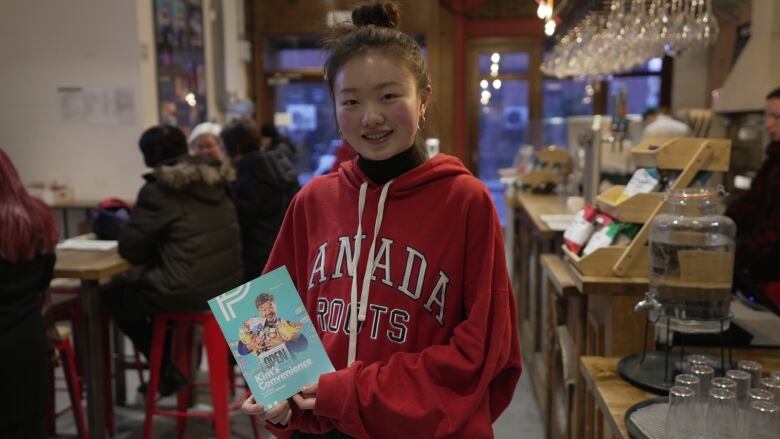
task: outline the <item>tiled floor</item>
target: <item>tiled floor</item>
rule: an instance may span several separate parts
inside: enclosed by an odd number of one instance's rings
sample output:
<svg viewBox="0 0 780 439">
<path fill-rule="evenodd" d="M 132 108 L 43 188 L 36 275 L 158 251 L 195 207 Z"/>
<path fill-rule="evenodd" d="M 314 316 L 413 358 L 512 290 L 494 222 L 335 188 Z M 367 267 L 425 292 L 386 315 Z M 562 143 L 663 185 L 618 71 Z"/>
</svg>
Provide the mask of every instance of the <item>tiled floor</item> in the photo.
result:
<svg viewBox="0 0 780 439">
<path fill-rule="evenodd" d="M 523 374 L 511 404 L 494 425 L 495 437 L 499 439 L 510 439 L 519 438 L 540 439 L 544 437 L 539 410 L 534 398 L 530 382 L 530 375 Z M 117 432 L 116 439 L 141 439 L 144 419 L 144 408 L 135 390 L 138 384 L 136 373 L 128 373 L 128 400 L 130 405 L 116 408 Z M 252 438 L 250 418 L 237 411 L 232 414 L 231 430 L 233 439 Z M 197 439 L 213 438 L 214 434 L 209 421 L 201 420 L 189 420 L 187 426 L 186 438 Z M 176 438 L 175 420 L 156 418 L 154 426 L 154 439 Z M 66 437 L 75 435 L 75 428 L 71 414 L 68 410 L 57 419 L 57 437 Z M 57 389 L 56 402 L 58 409 L 69 404 L 63 381 L 57 381 Z M 172 405 L 176 402 L 172 396 L 161 401 L 162 404 Z M 203 395 L 198 396 L 198 401 L 209 401 L 205 389 Z M 270 435 L 261 429 L 264 439 L 270 439 Z M 200 404 L 195 407 L 211 408 L 204 404 Z"/>
</svg>

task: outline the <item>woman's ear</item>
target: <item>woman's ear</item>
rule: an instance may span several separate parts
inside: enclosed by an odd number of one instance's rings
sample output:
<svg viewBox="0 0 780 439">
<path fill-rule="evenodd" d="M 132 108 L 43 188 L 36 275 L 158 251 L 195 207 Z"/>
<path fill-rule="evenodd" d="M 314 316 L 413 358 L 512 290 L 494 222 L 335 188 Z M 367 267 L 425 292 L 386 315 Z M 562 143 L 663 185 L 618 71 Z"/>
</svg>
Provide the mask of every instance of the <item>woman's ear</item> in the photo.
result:
<svg viewBox="0 0 780 439">
<path fill-rule="evenodd" d="M 432 93 L 432 88 L 430 84 L 424 88 L 420 94 L 420 105 L 421 103 L 420 109 L 421 115 L 424 116 Z"/>
</svg>

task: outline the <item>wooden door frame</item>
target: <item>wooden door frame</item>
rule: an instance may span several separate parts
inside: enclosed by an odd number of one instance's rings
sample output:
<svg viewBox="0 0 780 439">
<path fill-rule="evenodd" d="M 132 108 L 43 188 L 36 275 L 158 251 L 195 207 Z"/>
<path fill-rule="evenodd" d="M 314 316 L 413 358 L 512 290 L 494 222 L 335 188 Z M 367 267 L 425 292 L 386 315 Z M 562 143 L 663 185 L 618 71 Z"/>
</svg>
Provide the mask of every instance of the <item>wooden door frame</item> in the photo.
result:
<svg viewBox="0 0 780 439">
<path fill-rule="evenodd" d="M 542 74 L 539 68 L 543 54 L 541 40 L 537 38 L 498 37 L 471 39 L 467 45 L 467 63 L 469 67 L 467 72 L 466 91 L 468 143 L 466 149 L 465 165 L 476 175 L 478 175 L 478 121 L 480 104 L 473 90 L 477 89 L 480 79 L 478 54 L 486 52 L 526 52 L 530 55 L 528 73 L 498 74 L 509 79 L 520 79 L 528 81 L 529 89 L 529 121 L 541 120 L 542 114 Z M 541 124 L 529 124 L 529 138 L 531 144 L 540 143 L 542 138 Z"/>
</svg>

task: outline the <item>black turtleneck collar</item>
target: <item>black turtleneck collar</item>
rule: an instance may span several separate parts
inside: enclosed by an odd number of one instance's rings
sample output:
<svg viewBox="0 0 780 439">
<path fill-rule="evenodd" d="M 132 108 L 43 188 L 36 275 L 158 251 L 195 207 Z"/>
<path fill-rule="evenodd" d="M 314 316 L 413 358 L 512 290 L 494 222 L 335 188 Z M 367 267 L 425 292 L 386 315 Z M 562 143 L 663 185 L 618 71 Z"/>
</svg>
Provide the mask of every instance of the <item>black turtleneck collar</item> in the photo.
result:
<svg viewBox="0 0 780 439">
<path fill-rule="evenodd" d="M 767 147 L 766 151 L 768 155 L 773 156 L 780 156 L 780 140 L 776 141 L 772 141 Z"/>
<path fill-rule="evenodd" d="M 423 163 L 424 159 L 414 145 L 405 150 L 387 159 L 381 160 L 371 160 L 359 155 L 358 162 L 358 166 L 367 177 L 374 183 L 378 185 L 383 185 L 391 180 Z"/>
</svg>

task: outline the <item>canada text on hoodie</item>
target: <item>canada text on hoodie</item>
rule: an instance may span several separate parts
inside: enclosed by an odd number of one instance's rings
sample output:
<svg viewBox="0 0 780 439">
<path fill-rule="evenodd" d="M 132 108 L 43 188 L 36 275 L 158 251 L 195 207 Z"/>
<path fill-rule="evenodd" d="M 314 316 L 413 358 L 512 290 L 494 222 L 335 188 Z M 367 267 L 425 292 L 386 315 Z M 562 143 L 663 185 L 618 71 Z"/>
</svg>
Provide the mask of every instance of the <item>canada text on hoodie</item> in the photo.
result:
<svg viewBox="0 0 780 439">
<path fill-rule="evenodd" d="M 283 431 L 270 424 L 279 437 L 287 437 L 293 429 L 316 434 L 336 429 L 356 438 L 493 438 L 492 424 L 510 402 L 521 371 L 521 363 L 514 301 L 507 272 L 500 225 L 488 190 L 453 157 L 439 155 L 382 186 L 370 184 L 354 162 L 343 164 L 339 172 L 314 179 L 293 199 L 265 271 L 286 265 L 337 371 L 321 376 L 314 412 L 294 410 L 293 418 Z M 359 328 L 354 337 L 349 337 L 351 324 Z"/>
</svg>

